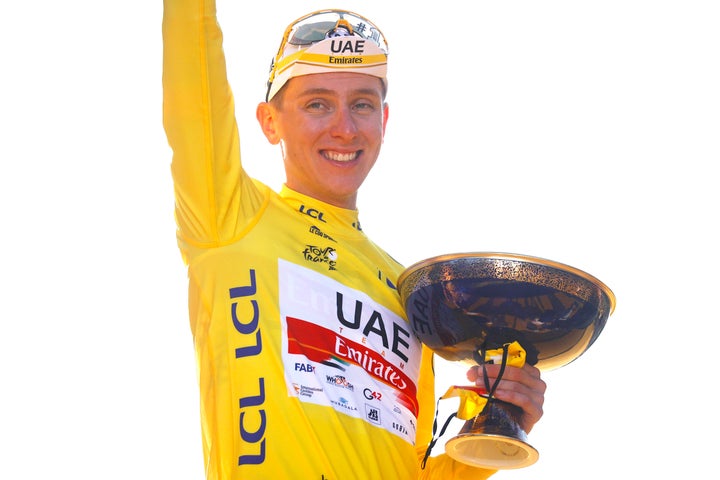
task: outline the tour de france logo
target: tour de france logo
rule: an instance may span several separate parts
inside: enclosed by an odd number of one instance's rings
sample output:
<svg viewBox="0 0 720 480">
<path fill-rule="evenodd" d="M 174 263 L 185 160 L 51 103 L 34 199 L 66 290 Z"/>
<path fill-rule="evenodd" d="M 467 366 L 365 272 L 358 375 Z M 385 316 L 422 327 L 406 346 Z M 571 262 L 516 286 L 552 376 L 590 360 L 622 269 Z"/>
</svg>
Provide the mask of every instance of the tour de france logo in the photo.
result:
<svg viewBox="0 0 720 480">
<path fill-rule="evenodd" d="M 337 258 L 337 252 L 334 247 L 321 247 L 314 245 L 307 245 L 303 252 L 304 259 L 309 262 L 327 264 L 329 270 L 336 270 Z"/>
</svg>

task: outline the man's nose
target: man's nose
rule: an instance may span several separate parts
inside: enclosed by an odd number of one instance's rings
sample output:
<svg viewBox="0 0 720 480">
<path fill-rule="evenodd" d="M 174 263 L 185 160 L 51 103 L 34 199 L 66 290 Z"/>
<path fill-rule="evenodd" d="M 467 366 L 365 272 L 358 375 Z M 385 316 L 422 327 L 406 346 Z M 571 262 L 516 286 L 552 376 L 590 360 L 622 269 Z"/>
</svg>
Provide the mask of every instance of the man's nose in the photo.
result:
<svg viewBox="0 0 720 480">
<path fill-rule="evenodd" d="M 337 110 L 332 127 L 332 132 L 334 135 L 347 136 L 354 136 L 358 130 L 357 127 L 356 120 L 350 107 L 344 107 Z"/>
</svg>

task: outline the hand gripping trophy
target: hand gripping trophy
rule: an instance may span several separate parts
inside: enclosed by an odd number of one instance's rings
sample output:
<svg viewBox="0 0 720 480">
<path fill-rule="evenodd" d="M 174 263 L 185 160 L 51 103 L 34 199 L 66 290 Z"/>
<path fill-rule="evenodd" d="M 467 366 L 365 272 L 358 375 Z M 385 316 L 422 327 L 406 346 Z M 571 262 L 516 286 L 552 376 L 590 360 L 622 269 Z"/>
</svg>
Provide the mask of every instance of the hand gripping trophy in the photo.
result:
<svg viewBox="0 0 720 480">
<path fill-rule="evenodd" d="M 501 253 L 460 253 L 430 258 L 408 267 L 398 278 L 398 289 L 411 326 L 416 336 L 439 356 L 449 361 L 481 366 L 489 362 L 520 366 L 526 361 L 543 370 L 555 369 L 570 363 L 586 351 L 598 337 L 615 306 L 615 297 L 611 290 L 596 278 L 578 269 L 553 261 L 525 255 Z M 537 461 L 538 453 L 527 441 L 527 435 L 518 424 L 519 408 L 492 397 L 495 385 L 486 385 L 480 396 L 481 411 L 468 419 L 458 435 L 448 441 L 445 446 L 447 455 L 463 463 L 493 469 L 511 469 L 529 466 Z"/>
</svg>

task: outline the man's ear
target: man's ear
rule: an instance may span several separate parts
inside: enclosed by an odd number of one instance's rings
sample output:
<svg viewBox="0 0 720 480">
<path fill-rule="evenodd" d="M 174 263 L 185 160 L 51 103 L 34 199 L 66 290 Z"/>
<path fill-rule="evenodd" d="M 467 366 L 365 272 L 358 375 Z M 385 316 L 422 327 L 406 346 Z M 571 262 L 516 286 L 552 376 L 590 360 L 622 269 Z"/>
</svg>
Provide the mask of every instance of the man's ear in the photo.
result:
<svg viewBox="0 0 720 480">
<path fill-rule="evenodd" d="M 273 105 L 267 102 L 262 102 L 257 106 L 256 113 L 256 117 L 264 134 L 269 142 L 273 145 L 278 144 L 282 138 L 278 128 L 277 115 L 277 110 Z"/>
</svg>

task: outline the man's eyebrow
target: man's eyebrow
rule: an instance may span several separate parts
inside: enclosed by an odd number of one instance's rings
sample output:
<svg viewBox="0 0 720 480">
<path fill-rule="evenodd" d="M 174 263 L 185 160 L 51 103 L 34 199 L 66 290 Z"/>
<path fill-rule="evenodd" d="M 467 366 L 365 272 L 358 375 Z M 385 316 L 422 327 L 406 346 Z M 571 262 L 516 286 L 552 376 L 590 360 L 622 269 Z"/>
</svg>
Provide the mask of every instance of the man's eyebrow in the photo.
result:
<svg viewBox="0 0 720 480">
<path fill-rule="evenodd" d="M 309 88 L 300 92 L 300 95 L 309 95 L 326 94 L 330 94 L 334 92 L 332 89 L 323 88 L 317 87 L 313 87 L 315 88 Z"/>
<path fill-rule="evenodd" d="M 327 88 L 321 87 L 313 87 L 302 91 L 299 95 L 332 95 L 337 93 L 335 90 Z M 352 90 L 352 94 L 358 95 L 362 95 L 373 96 L 381 97 L 381 95 L 376 89 L 370 88 L 359 88 L 361 89 Z"/>
</svg>

